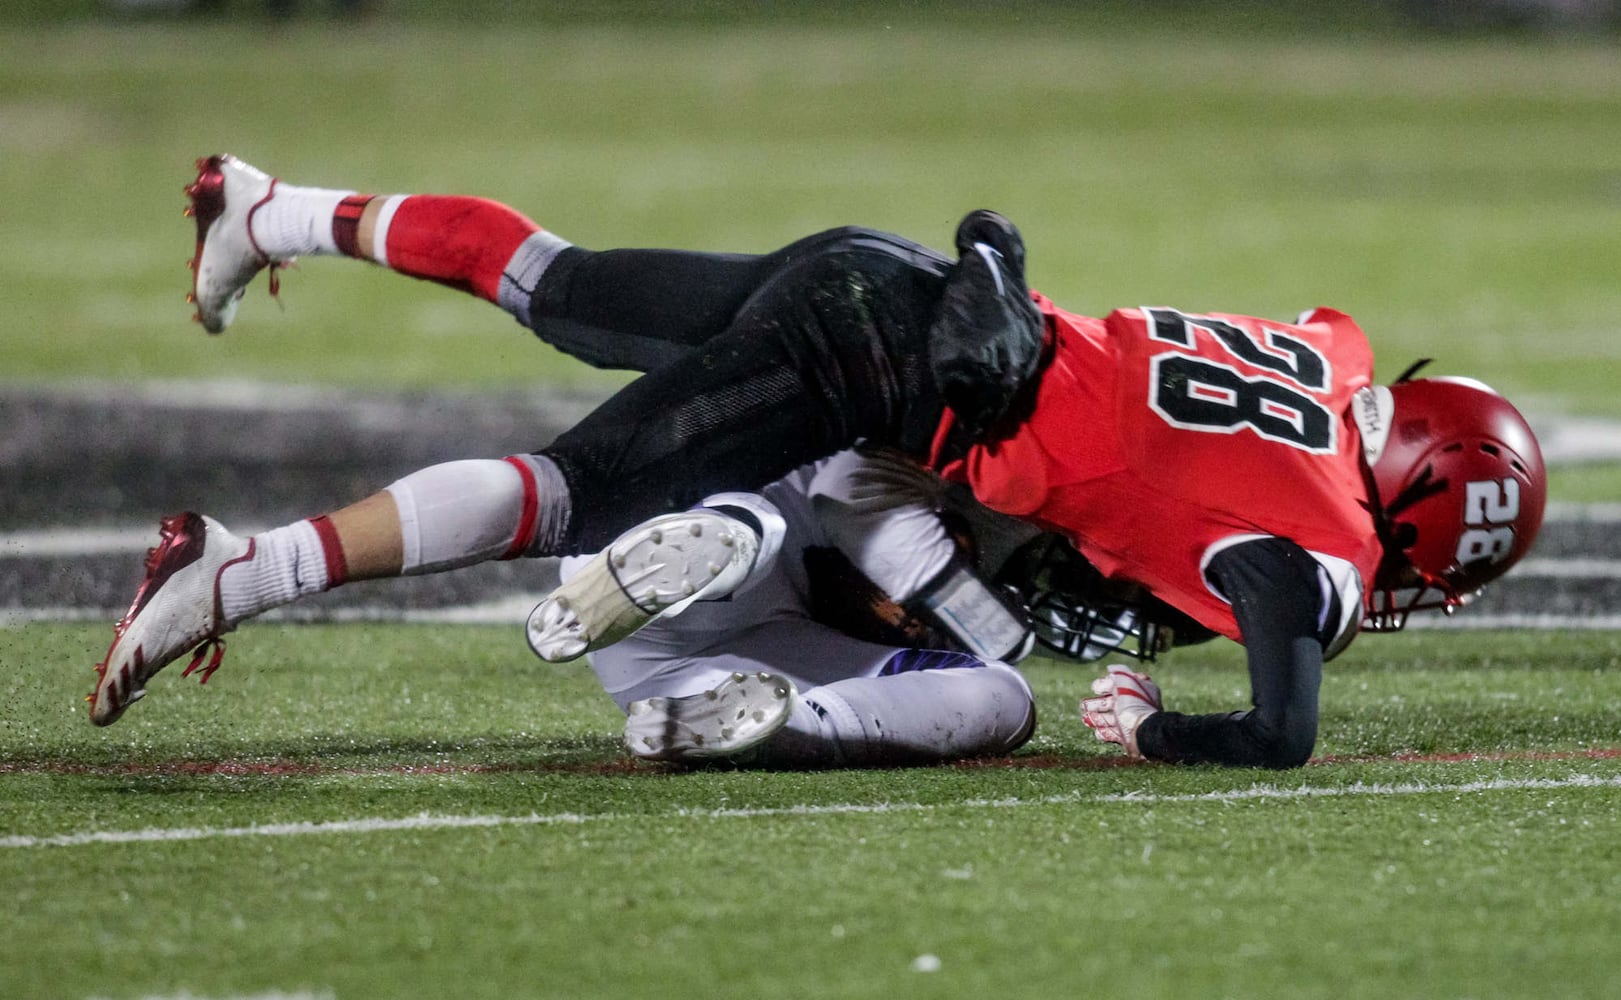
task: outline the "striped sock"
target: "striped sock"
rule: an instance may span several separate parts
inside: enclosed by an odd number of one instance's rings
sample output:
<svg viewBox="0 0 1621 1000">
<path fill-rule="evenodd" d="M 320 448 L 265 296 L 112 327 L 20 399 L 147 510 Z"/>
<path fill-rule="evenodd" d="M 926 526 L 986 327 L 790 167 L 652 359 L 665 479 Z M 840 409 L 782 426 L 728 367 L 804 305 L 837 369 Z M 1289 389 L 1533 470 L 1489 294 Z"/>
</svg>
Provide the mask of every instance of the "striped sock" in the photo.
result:
<svg viewBox="0 0 1621 1000">
<path fill-rule="evenodd" d="M 299 256 L 350 254 L 336 237 L 341 211 L 358 221 L 360 211 L 372 196 L 358 195 L 354 192 L 288 185 L 277 181 L 270 198 L 255 208 L 249 216 L 250 235 L 262 253 L 274 260 L 284 260 Z M 350 223 L 351 244 L 354 226 Z"/>
<path fill-rule="evenodd" d="M 254 536 L 255 552 L 254 559 L 226 567 L 219 580 L 221 609 L 225 620 L 233 624 L 306 595 L 324 591 L 343 583 L 341 547 L 337 549 L 339 566 L 329 565 L 328 542 L 314 520 L 302 520 Z M 330 545 L 337 542 L 332 534 Z M 324 517 L 316 520 L 327 523 Z"/>
</svg>

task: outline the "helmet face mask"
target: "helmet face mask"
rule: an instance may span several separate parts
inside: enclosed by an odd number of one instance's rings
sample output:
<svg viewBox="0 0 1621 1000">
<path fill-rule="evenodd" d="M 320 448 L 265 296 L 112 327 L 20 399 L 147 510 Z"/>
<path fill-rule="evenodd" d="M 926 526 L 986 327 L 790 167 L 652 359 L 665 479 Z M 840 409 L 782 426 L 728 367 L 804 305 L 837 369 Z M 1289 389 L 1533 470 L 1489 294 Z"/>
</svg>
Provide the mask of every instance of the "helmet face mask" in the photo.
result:
<svg viewBox="0 0 1621 1000">
<path fill-rule="evenodd" d="M 1086 663 L 1114 654 L 1149 662 L 1173 646 L 1193 644 L 1214 638 L 1213 632 L 1134 585 L 1106 578 L 1061 536 L 1043 533 L 1016 549 L 997 574 L 996 582 L 1007 589 L 1024 609 L 1036 641 L 1050 655 Z"/>
<path fill-rule="evenodd" d="M 1541 524 L 1546 501 L 1546 473 L 1538 444 L 1524 418 L 1505 399 L 1478 381 L 1458 378 L 1434 378 L 1396 383 L 1388 388 L 1393 408 L 1388 437 L 1370 463 L 1376 523 L 1386 551 L 1369 593 L 1363 628 L 1370 631 L 1399 631 L 1412 611 L 1435 609 L 1450 613 L 1469 602 L 1485 585 L 1503 575 L 1530 550 Z"/>
</svg>

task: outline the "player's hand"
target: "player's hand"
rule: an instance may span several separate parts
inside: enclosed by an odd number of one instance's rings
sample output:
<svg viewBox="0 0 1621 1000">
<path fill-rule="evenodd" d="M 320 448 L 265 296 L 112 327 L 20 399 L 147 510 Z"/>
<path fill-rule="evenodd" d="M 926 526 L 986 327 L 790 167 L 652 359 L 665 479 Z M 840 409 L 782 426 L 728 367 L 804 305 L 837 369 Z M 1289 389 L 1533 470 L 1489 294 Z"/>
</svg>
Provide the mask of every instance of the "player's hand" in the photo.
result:
<svg viewBox="0 0 1621 1000">
<path fill-rule="evenodd" d="M 1120 744 L 1132 758 L 1142 758 L 1136 743 L 1136 730 L 1146 718 L 1162 709 L 1161 695 L 1158 687 L 1147 675 L 1133 671 L 1124 665 L 1115 664 L 1107 667 L 1107 673 L 1092 682 L 1093 697 L 1081 700 L 1079 708 L 1084 723 L 1093 730 L 1099 741 Z"/>
<path fill-rule="evenodd" d="M 962 430 L 976 440 L 1009 419 L 1013 420 L 1034 397 L 1028 390 L 1037 374 L 1045 344 L 1045 326 L 1024 279 L 1025 248 L 1016 226 L 995 212 L 979 210 L 968 214 L 959 225 L 955 240 L 960 258 L 946 278 L 929 336 L 929 361 L 936 384 Z"/>
</svg>

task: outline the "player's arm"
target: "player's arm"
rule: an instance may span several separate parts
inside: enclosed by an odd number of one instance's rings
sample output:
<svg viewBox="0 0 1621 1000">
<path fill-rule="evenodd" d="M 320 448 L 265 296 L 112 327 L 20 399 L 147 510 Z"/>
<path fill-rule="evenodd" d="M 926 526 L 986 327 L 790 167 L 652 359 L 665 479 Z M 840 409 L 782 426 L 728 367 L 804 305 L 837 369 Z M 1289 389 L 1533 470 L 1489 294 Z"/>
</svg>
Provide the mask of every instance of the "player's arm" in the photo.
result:
<svg viewBox="0 0 1621 1000">
<path fill-rule="evenodd" d="M 1045 341 L 1045 325 L 1030 296 L 1024 277 L 1025 250 L 1021 235 L 1012 222 L 993 212 L 981 210 L 968 214 L 959 225 L 955 239 L 959 259 L 946 280 L 929 334 L 928 356 L 932 374 L 962 433 L 974 440 L 1018 418 L 1019 411 L 1031 403 L 1029 388 L 1040 363 Z"/>
<path fill-rule="evenodd" d="M 1246 647 L 1252 694 L 1249 710 L 1203 715 L 1156 711 L 1143 715 L 1134 731 L 1136 752 L 1147 758 L 1161 761 L 1287 768 L 1303 765 L 1313 752 L 1318 728 L 1318 699 L 1325 649 L 1336 649 L 1349 634 L 1343 604 L 1349 597 L 1322 564 L 1298 544 L 1270 536 L 1233 545 L 1214 555 L 1207 567 L 1207 579 L 1230 601 Z"/>
<path fill-rule="evenodd" d="M 1030 632 L 1023 618 L 1009 607 L 1007 600 L 980 577 L 940 518 L 943 485 L 937 477 L 903 457 L 890 452 L 849 450 L 834 456 L 819 468 L 810 489 L 813 510 L 828 539 L 862 574 L 909 613 L 954 636 L 967 651 L 988 659 L 1017 662 L 1030 648 Z"/>
</svg>

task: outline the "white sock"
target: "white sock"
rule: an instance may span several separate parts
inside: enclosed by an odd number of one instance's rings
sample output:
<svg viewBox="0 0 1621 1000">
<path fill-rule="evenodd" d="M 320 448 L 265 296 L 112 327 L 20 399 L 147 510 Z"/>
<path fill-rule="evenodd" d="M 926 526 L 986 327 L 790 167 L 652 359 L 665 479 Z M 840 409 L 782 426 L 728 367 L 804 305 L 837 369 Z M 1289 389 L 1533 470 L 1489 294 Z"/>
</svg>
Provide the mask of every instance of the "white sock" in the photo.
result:
<svg viewBox="0 0 1621 1000">
<path fill-rule="evenodd" d="M 220 576 L 221 609 L 226 621 L 232 624 L 303 596 L 328 589 L 328 571 L 324 550 L 319 535 L 309 520 L 304 520 L 253 536 L 255 550 L 253 559 L 228 566 Z"/>
<path fill-rule="evenodd" d="M 501 460 L 462 460 L 439 464 L 411 474 L 387 487 L 399 512 L 403 551 L 402 574 L 409 575 L 433 573 L 494 559 L 552 552 L 565 524 L 569 498 L 561 474 L 551 460 L 532 454 Z M 532 516 L 525 519 L 526 506 Z"/>
<path fill-rule="evenodd" d="M 748 763 L 794 767 L 906 765 L 1010 753 L 1028 739 L 1034 728 L 1034 697 L 1020 673 L 998 661 L 983 666 L 928 669 L 886 676 L 850 678 L 804 691 L 784 728 L 766 742 Z"/>
<path fill-rule="evenodd" d="M 340 201 L 356 192 L 290 185 L 278 181 L 272 196 L 250 215 L 250 233 L 261 251 L 274 260 L 313 255 L 335 255 L 340 253 L 333 234 L 333 220 Z"/>
</svg>

